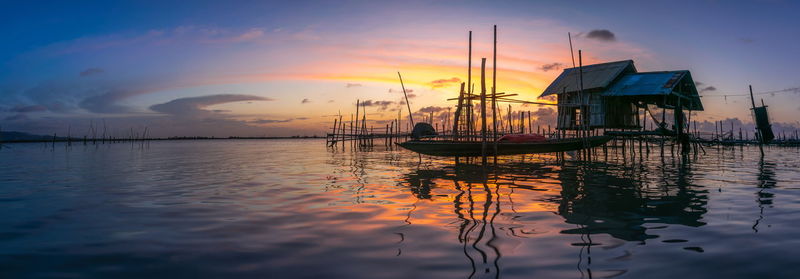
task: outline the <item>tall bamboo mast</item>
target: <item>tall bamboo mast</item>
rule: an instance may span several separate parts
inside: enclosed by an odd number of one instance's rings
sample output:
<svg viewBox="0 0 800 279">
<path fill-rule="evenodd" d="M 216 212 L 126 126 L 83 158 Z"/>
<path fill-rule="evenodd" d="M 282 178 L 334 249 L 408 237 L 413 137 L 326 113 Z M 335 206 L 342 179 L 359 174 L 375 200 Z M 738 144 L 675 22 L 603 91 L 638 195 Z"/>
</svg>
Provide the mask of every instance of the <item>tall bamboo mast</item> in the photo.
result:
<svg viewBox="0 0 800 279">
<path fill-rule="evenodd" d="M 480 98 L 481 114 L 481 125 L 482 147 L 482 157 L 486 157 L 487 135 L 487 130 L 486 132 L 487 127 L 486 108 L 486 93 L 485 74 L 485 70 L 486 58 L 482 58 L 481 65 L 481 94 Z"/>
<path fill-rule="evenodd" d="M 498 139 L 497 132 L 497 118 L 496 107 L 497 109 L 496 102 L 496 74 L 497 70 L 496 61 L 497 39 L 497 25 L 494 25 L 493 48 L 493 71 L 492 90 L 491 94 L 492 108 L 493 141 Z"/>
<path fill-rule="evenodd" d="M 467 107 L 468 107 L 466 118 L 467 118 L 467 137 L 471 139 L 472 137 L 472 109 L 473 111 L 472 102 L 473 86 L 471 82 L 471 69 L 472 39 L 472 31 L 469 31 L 468 42 L 468 74 L 467 81 L 468 91 L 466 96 L 468 103 Z"/>
</svg>

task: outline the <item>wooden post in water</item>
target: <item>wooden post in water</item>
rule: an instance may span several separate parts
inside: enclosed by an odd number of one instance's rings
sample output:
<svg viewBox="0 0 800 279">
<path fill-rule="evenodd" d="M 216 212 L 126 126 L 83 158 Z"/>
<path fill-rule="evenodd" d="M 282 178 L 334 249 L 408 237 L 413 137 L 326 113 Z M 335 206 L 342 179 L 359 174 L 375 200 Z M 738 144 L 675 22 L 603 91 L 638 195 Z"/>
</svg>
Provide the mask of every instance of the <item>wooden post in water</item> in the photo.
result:
<svg viewBox="0 0 800 279">
<path fill-rule="evenodd" d="M 533 133 L 533 131 L 532 126 L 533 128 L 531 117 L 531 112 L 529 111 L 527 111 L 528 125 L 528 129 L 529 133 Z"/>
<path fill-rule="evenodd" d="M 480 98 L 481 118 L 481 125 L 482 147 L 482 152 L 483 162 L 486 162 L 487 133 L 486 112 L 486 95 L 485 74 L 485 70 L 486 58 L 482 58 L 481 65 L 481 94 Z"/>
<path fill-rule="evenodd" d="M 458 105 L 454 116 L 453 128 L 452 132 L 454 141 L 458 141 L 459 137 L 458 135 L 459 131 L 460 116 L 462 112 L 462 108 L 464 99 L 464 91 L 465 83 L 462 82 L 461 85 L 459 93 L 458 101 Z"/>
<path fill-rule="evenodd" d="M 360 134 L 359 133 L 358 128 L 360 125 L 357 124 L 359 120 L 359 114 L 360 100 L 357 99 L 356 108 L 355 121 L 355 125 L 351 125 L 351 128 L 353 129 L 353 133 L 352 131 L 351 136 Z"/>
<path fill-rule="evenodd" d="M 346 147 L 345 146 L 346 136 L 345 134 L 347 130 L 346 129 L 346 123 L 342 123 L 340 130 L 341 134 L 340 136 L 342 145 L 342 148 Z M 352 130 L 352 127 L 351 128 Z"/>
<path fill-rule="evenodd" d="M 334 131 L 334 139 L 336 139 L 339 137 L 336 135 L 338 130 L 340 130 L 340 128 L 339 127 L 343 126 L 344 123 L 343 120 L 341 113 L 342 112 L 339 112 L 338 125 L 339 126 L 334 125 L 335 126 Z M 336 117 L 335 120 L 336 122 Z"/>
<path fill-rule="evenodd" d="M 330 136 L 328 137 L 326 137 L 326 141 L 330 143 L 335 143 L 336 136 L 337 132 L 337 120 L 335 117 L 334 122 L 332 128 L 332 132 Z"/>
<path fill-rule="evenodd" d="M 509 103 L 507 114 L 508 118 L 509 134 L 513 134 L 514 132 L 512 118 L 513 114 L 511 110 L 511 106 Z"/>
<path fill-rule="evenodd" d="M 474 90 L 474 86 L 471 82 L 471 69 L 472 39 L 472 31 L 469 31 L 468 46 L 468 74 L 467 87 L 468 85 L 467 92 L 466 101 L 468 102 L 466 118 L 467 122 L 467 137 L 470 142 L 472 139 L 473 124 L 472 119 L 473 112 L 472 99 L 472 95 Z"/>
<path fill-rule="evenodd" d="M 493 46 L 493 69 L 492 92 L 492 109 L 493 141 L 496 141 L 498 138 L 497 130 L 496 99 L 496 68 L 497 70 L 496 61 L 497 39 L 497 25 L 494 25 Z"/>
<path fill-rule="evenodd" d="M 587 139 L 588 119 L 589 113 L 587 113 L 587 109 L 584 104 L 585 98 L 583 90 L 584 88 L 583 81 L 582 58 L 582 50 L 579 49 L 578 54 L 579 83 L 580 113 L 581 125 L 579 126 L 581 137 L 583 141 L 584 152 L 579 152 L 584 154 L 584 155 L 588 156 L 588 143 Z M 548 135 L 550 132 L 550 128 L 548 124 Z"/>
</svg>

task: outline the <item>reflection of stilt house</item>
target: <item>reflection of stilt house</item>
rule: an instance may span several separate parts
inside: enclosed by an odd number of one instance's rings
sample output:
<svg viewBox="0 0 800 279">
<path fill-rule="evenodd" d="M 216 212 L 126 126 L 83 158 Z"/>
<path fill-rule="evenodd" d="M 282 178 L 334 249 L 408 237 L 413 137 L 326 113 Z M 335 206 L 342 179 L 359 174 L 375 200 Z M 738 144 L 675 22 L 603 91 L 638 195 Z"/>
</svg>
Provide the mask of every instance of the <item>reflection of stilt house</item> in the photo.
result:
<svg viewBox="0 0 800 279">
<path fill-rule="evenodd" d="M 703 110 L 699 95 L 689 71 L 637 72 L 632 60 L 612 62 L 565 69 L 547 88 L 540 97 L 556 95 L 558 103 L 558 121 L 557 128 L 561 131 L 587 129 L 641 129 L 643 121 L 640 110 L 648 114 L 648 104 L 676 112 L 670 122 L 685 124 L 683 110 Z M 665 123 L 666 112 L 659 116 L 650 114 L 658 123 Z M 682 132 L 672 127 L 663 127 L 678 133 Z"/>
</svg>

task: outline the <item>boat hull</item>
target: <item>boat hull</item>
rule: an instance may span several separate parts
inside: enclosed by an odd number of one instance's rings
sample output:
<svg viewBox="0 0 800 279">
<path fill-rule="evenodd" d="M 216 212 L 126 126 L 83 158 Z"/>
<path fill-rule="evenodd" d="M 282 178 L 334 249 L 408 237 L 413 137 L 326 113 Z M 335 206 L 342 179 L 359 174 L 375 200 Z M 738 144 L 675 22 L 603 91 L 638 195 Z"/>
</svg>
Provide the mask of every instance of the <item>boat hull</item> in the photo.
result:
<svg viewBox="0 0 800 279">
<path fill-rule="evenodd" d="M 542 142 L 520 143 L 515 143 L 493 142 L 487 143 L 486 155 L 509 155 L 543 153 L 558 152 L 577 150 L 599 146 L 604 144 L 613 138 L 610 136 L 594 136 L 584 139 L 577 138 L 567 139 L 558 139 Z M 482 142 L 430 141 L 408 141 L 396 144 L 406 149 L 419 153 L 432 156 L 444 156 L 448 157 L 461 156 L 482 156 Z"/>
</svg>

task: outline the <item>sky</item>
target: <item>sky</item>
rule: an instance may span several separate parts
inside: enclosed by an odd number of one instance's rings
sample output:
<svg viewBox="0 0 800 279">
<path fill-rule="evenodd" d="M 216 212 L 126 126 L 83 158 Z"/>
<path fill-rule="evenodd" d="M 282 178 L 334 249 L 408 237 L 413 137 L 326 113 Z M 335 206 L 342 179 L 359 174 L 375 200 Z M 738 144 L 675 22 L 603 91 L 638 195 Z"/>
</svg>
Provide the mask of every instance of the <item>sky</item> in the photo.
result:
<svg viewBox="0 0 800 279">
<path fill-rule="evenodd" d="M 0 129 L 43 134 L 87 134 L 91 127 L 105 126 L 110 135 L 121 136 L 147 128 L 151 136 L 265 136 L 324 135 L 339 113 L 348 121 L 358 99 L 364 102 L 370 127 L 382 128 L 390 119 L 408 117 L 397 72 L 401 72 L 415 117 L 436 113 L 435 118 L 456 104 L 446 100 L 457 96 L 460 83 L 467 81 L 467 32 L 473 31 L 473 82 L 479 87 L 481 57 L 487 58 L 487 79 L 491 80 L 492 25 L 498 25 L 497 91 L 519 94 L 518 98 L 533 101 L 565 67 L 572 66 L 567 33 L 571 33 L 575 50 L 582 49 L 584 64 L 633 59 L 638 71 L 690 70 L 701 92 L 705 111 L 693 113 L 692 120 L 750 122 L 748 84 L 769 107 L 772 119 L 780 127 L 800 127 L 800 69 L 794 65 L 799 61 L 800 20 L 795 13 L 800 7 L 797 1 L 766 0 L 758 1 L 263 1 L 159 1 L 101 1 L 5 2 L 0 17 L 0 29 L 6 38 L 0 46 Z M 514 110 L 531 110 L 539 122 L 553 121 L 548 107 L 515 106 Z"/>
</svg>

